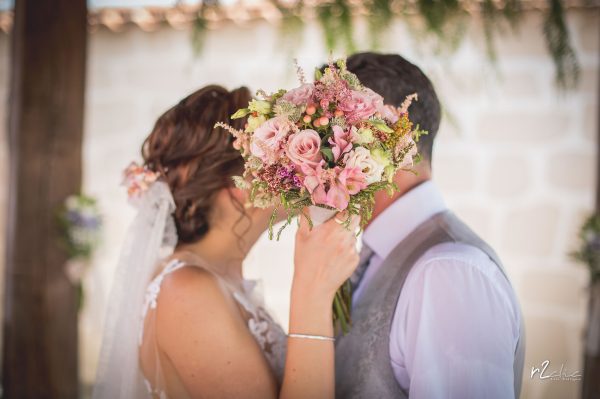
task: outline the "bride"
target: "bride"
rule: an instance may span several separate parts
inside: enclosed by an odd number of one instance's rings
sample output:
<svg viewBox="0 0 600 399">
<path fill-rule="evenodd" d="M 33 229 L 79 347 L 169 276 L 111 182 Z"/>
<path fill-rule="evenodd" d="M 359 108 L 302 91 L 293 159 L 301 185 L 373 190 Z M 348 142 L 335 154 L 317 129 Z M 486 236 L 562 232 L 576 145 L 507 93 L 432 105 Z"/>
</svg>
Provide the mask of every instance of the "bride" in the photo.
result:
<svg viewBox="0 0 600 399">
<path fill-rule="evenodd" d="M 139 173 L 129 176 L 135 183 L 129 190 L 138 204 L 139 210 L 125 242 L 110 300 L 94 399 L 168 398 L 334 398 L 334 352 L 331 307 L 335 291 L 352 273 L 358 262 L 354 234 L 333 219 L 312 229 L 301 219 L 296 241 L 288 337 L 270 317 L 252 291 L 253 284 L 242 277 L 242 262 L 251 247 L 267 227 L 272 210 L 247 207 L 247 193 L 232 187 L 231 177 L 242 173 L 243 161 L 238 151 L 233 148 L 231 135 L 220 128 L 214 128 L 215 123 L 225 121 L 237 128 L 243 128 L 245 121 L 228 119 L 236 110 L 246 106 L 252 95 L 244 87 L 230 92 L 218 86 L 207 86 L 186 97 L 160 117 L 143 146 L 144 167 L 132 168 Z"/>
</svg>

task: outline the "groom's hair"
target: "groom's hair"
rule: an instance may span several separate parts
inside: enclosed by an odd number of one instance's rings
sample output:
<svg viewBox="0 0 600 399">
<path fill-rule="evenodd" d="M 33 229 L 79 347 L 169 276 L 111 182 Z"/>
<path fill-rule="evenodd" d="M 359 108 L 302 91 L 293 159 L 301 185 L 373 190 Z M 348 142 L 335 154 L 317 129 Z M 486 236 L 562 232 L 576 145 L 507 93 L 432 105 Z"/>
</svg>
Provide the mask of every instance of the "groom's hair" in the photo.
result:
<svg viewBox="0 0 600 399">
<path fill-rule="evenodd" d="M 362 84 L 381 95 L 387 104 L 399 107 L 407 96 L 414 93 L 418 93 L 418 101 L 414 101 L 409 109 L 410 120 L 421 129 L 428 131 L 428 135 L 421 136 L 418 145 L 419 151 L 426 161 L 431 162 L 433 143 L 439 127 L 441 116 L 441 110 L 438 98 L 431 82 L 421 69 L 398 54 L 380 54 L 369 52 L 352 54 L 347 60 L 347 68 L 358 77 Z"/>
</svg>

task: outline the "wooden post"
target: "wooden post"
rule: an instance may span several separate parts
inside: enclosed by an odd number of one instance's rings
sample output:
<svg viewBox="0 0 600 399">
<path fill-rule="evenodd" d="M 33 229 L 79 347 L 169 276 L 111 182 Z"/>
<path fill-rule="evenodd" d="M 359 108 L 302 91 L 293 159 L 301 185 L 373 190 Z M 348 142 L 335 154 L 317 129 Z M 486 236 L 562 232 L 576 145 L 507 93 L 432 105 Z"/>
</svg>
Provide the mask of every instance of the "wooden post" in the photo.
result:
<svg viewBox="0 0 600 399">
<path fill-rule="evenodd" d="M 12 40 L 11 79 L 9 105 L 9 154 L 10 158 L 7 238 L 3 368 L 2 379 L 5 398 L 76 398 L 78 394 L 78 354 L 76 294 L 63 271 L 67 255 L 61 248 L 55 214 L 68 195 L 80 192 L 81 181 L 81 155 L 87 31 L 87 13 L 86 0 L 16 0 Z"/>
</svg>

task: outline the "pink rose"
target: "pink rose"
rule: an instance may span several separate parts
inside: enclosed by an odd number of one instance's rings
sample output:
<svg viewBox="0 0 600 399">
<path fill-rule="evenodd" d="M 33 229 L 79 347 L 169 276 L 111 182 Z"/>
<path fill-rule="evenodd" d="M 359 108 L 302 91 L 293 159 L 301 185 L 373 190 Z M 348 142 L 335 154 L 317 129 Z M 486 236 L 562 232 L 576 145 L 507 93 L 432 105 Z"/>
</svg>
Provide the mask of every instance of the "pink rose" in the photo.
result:
<svg viewBox="0 0 600 399">
<path fill-rule="evenodd" d="M 291 129 L 290 122 L 284 117 L 277 117 L 268 120 L 255 130 L 251 140 L 250 150 L 253 155 L 263 160 L 264 162 L 271 163 L 275 162 L 281 154 L 281 143 L 287 136 Z"/>
<path fill-rule="evenodd" d="M 307 129 L 292 135 L 288 141 L 287 148 L 287 155 L 293 163 L 299 166 L 305 164 L 315 167 L 323 159 L 320 150 L 321 138 L 317 132 L 311 129 Z"/>
<path fill-rule="evenodd" d="M 309 103 L 312 99 L 314 90 L 314 85 L 312 84 L 306 83 L 297 88 L 287 91 L 282 97 L 283 100 L 290 102 L 296 105 L 305 105 Z"/>
<path fill-rule="evenodd" d="M 340 156 L 352 149 L 352 135 L 350 132 L 346 132 L 339 126 L 335 125 L 331 127 L 333 131 L 333 136 L 329 138 L 329 142 L 332 146 L 332 150 L 334 157 L 336 163 Z"/>
<path fill-rule="evenodd" d="M 365 174 L 357 167 L 347 167 L 339 174 L 338 179 L 341 184 L 345 186 L 348 192 L 352 195 L 356 194 L 367 187 L 367 183 Z"/>
<path fill-rule="evenodd" d="M 374 91 L 368 88 L 364 89 L 366 95 L 369 97 L 375 107 L 376 111 L 380 114 L 382 118 L 387 120 L 392 123 L 396 123 L 399 118 L 397 109 L 391 105 L 385 105 L 383 97 Z"/>
<path fill-rule="evenodd" d="M 369 89 L 365 89 L 365 91 L 360 91 L 352 90 L 350 97 L 344 100 L 338 104 L 338 109 L 342 111 L 350 122 L 354 122 L 367 119 L 378 111 L 379 104 L 383 105 L 383 100 L 381 96 Z"/>
</svg>

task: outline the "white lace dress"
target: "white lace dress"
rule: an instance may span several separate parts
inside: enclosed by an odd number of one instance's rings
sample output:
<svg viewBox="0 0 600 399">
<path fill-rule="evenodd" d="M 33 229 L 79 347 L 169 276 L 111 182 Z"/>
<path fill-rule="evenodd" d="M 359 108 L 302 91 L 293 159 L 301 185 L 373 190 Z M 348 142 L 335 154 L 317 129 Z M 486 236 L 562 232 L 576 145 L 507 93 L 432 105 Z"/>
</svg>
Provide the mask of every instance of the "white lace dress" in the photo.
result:
<svg viewBox="0 0 600 399">
<path fill-rule="evenodd" d="M 280 385 L 282 381 L 285 359 L 287 340 L 283 330 L 270 316 L 265 310 L 262 299 L 256 292 L 256 281 L 243 280 L 243 291 L 231 289 L 233 297 L 247 313 L 247 322 L 249 330 L 257 342 L 261 349 Z M 139 337 L 139 344 L 142 345 L 144 321 L 149 311 L 156 308 L 162 282 L 167 275 L 187 265 L 186 263 L 178 259 L 172 259 L 163 269 L 161 273 L 156 276 L 148 286 L 142 313 L 142 326 Z M 162 388 L 152 386 L 149 381 L 145 380 L 150 398 L 169 399 Z"/>
</svg>

